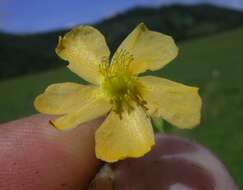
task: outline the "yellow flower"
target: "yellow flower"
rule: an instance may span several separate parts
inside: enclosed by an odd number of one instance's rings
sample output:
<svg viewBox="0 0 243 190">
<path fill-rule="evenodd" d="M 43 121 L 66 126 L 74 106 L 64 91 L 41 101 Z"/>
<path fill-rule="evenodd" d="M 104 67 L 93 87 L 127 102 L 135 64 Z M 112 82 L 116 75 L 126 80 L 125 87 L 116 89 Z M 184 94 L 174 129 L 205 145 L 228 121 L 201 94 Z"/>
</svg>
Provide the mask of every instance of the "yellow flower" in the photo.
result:
<svg viewBox="0 0 243 190">
<path fill-rule="evenodd" d="M 35 100 L 34 104 L 36 109 L 40 112 L 62 116 L 51 122 L 57 129 L 65 130 L 77 127 L 80 124 L 109 113 L 103 124 L 98 128 L 95 135 L 96 143 L 96 157 L 107 162 L 112 162 L 129 157 L 138 157 L 142 156 L 149 151 L 154 144 L 154 135 L 150 119 L 148 115 L 152 117 L 161 117 L 179 128 L 191 128 L 197 125 L 200 121 L 201 100 L 197 88 L 187 86 L 161 78 L 151 76 L 139 77 L 137 75 L 148 70 L 154 71 L 163 67 L 177 56 L 178 49 L 171 37 L 154 31 L 150 31 L 144 24 L 139 24 L 125 40 L 121 44 L 109 64 L 109 60 L 110 53 L 104 38 L 100 32 L 91 26 L 80 26 L 67 33 L 64 37 L 60 37 L 56 52 L 61 58 L 69 62 L 68 68 L 75 73 L 92 84 L 84 85 L 69 82 L 50 85 L 43 94 L 39 95 Z"/>
</svg>

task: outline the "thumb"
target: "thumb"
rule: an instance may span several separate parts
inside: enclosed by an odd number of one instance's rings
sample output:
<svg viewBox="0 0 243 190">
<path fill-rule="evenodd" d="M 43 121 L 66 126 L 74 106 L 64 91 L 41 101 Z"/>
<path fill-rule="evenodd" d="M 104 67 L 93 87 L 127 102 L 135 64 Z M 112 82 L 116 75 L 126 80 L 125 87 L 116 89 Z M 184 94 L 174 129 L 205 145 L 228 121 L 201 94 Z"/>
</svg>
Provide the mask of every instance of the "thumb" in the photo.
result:
<svg viewBox="0 0 243 190">
<path fill-rule="evenodd" d="M 101 164 L 96 158 L 94 152 L 94 132 L 96 128 L 102 121 L 101 119 L 86 123 L 79 127 L 69 131 L 62 132 L 50 126 L 48 121 L 54 117 L 39 114 L 27 118 L 0 125 L 0 189 L 5 190 L 5 189 L 12 190 L 18 189 L 23 190 L 53 190 L 66 189 L 79 190 L 86 187 L 90 180 L 94 175 Z"/>
</svg>

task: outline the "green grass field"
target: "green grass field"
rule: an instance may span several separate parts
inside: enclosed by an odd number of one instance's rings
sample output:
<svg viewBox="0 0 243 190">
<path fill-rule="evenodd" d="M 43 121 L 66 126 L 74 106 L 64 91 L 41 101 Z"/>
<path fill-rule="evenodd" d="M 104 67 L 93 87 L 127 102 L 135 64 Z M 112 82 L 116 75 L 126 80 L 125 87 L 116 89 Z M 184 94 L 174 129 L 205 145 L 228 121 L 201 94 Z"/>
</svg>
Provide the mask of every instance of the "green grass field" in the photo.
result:
<svg viewBox="0 0 243 190">
<path fill-rule="evenodd" d="M 203 99 L 203 116 L 201 124 L 198 128 L 190 131 L 181 130 L 170 128 L 169 132 L 177 133 L 188 136 L 203 144 L 211 150 L 223 161 L 238 184 L 243 190 L 243 126 L 242 122 L 243 116 L 243 56 L 243 45 L 242 41 L 243 33 L 243 29 L 240 29 L 205 38 L 194 40 L 179 44 L 180 49 L 180 53 L 179 57 L 165 68 L 159 71 L 152 73 L 158 76 L 163 76 L 186 84 L 200 87 L 200 93 Z M 25 77 L 0 82 L 0 123 L 32 114 L 34 111 L 32 104 L 34 97 L 42 91 L 51 83 L 69 81 L 83 81 L 77 77 L 66 68 L 62 68 L 57 70 Z"/>
</svg>

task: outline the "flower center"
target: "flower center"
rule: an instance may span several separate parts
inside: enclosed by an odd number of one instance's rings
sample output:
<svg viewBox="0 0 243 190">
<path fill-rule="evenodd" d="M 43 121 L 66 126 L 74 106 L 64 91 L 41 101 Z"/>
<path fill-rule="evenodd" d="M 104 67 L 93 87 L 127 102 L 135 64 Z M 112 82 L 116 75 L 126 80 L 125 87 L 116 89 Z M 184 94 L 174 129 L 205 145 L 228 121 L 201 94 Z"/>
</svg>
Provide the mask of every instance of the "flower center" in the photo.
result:
<svg viewBox="0 0 243 190">
<path fill-rule="evenodd" d="M 122 116 L 122 112 L 126 110 L 129 114 L 133 109 L 134 103 L 136 103 L 145 107 L 146 102 L 141 98 L 140 90 L 142 87 L 141 83 L 138 81 L 137 76 L 135 76 L 131 73 L 129 68 L 130 64 L 133 60 L 132 55 L 125 51 L 121 50 L 116 53 L 113 58 L 111 64 L 108 63 L 108 61 L 104 61 L 100 68 L 100 71 L 104 77 L 104 80 L 101 85 L 104 92 L 109 98 L 112 105 L 114 111 L 119 114 L 120 118 Z"/>
</svg>

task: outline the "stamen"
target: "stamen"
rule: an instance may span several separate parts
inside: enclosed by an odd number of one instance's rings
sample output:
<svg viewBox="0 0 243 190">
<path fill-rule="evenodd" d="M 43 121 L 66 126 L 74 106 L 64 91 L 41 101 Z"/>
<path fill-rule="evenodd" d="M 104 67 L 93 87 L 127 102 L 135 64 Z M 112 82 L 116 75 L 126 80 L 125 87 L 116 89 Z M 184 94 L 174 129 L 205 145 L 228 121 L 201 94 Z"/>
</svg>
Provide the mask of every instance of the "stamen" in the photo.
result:
<svg viewBox="0 0 243 190">
<path fill-rule="evenodd" d="M 129 68 L 130 64 L 134 59 L 132 54 L 131 54 L 127 51 L 123 49 L 122 49 L 120 50 L 119 50 L 115 53 L 111 63 L 111 70 L 113 73 L 118 71 L 121 72 L 125 72 L 130 73 Z"/>
<path fill-rule="evenodd" d="M 104 76 L 105 76 L 109 73 L 107 73 L 109 68 L 109 58 L 107 57 L 103 57 L 101 61 L 101 65 L 100 63 L 99 68 L 100 73 Z"/>
<path fill-rule="evenodd" d="M 122 118 L 122 114 L 125 110 L 129 113 L 134 110 L 134 105 L 137 104 L 145 108 L 146 103 L 142 98 L 140 92 L 141 85 L 137 79 L 137 77 L 133 75 L 130 71 L 130 65 L 134 59 L 132 55 L 128 51 L 121 49 L 116 52 L 112 59 L 111 65 L 109 63 L 107 57 L 103 59 L 99 69 L 100 69 L 100 73 L 104 76 L 104 80 L 102 83 L 102 87 L 106 95 L 110 98 L 110 102 L 113 106 L 113 110 L 118 114 L 120 118 Z"/>
</svg>

